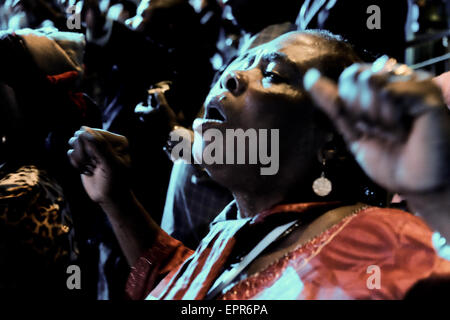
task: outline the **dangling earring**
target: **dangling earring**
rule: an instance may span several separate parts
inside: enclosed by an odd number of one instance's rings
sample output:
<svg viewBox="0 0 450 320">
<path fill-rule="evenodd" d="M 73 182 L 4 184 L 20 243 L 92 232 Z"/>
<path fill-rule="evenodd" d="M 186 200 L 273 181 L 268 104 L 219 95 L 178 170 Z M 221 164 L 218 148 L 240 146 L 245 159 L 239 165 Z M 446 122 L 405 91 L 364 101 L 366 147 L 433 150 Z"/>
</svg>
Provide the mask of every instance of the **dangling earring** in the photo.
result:
<svg viewBox="0 0 450 320">
<path fill-rule="evenodd" d="M 323 157 L 322 162 L 323 167 L 322 171 L 321 176 L 314 181 L 312 187 L 313 190 L 316 195 L 323 197 L 327 196 L 332 190 L 332 184 L 330 180 L 325 177 L 325 172 L 324 174 L 325 169 L 326 161 L 325 157 Z"/>
</svg>

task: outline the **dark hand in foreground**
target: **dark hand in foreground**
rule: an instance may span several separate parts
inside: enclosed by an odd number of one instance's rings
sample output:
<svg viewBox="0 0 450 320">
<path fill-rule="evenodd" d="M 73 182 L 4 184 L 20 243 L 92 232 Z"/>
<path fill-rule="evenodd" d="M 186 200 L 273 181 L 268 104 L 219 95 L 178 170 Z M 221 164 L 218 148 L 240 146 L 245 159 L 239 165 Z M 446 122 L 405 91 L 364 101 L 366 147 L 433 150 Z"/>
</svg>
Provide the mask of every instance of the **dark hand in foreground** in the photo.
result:
<svg viewBox="0 0 450 320">
<path fill-rule="evenodd" d="M 356 64 L 348 68 L 342 73 L 338 84 L 320 75 L 317 70 L 310 70 L 305 76 L 305 86 L 320 109 L 328 115 L 344 138 L 356 159 L 368 176 L 380 185 L 394 192 L 410 194 L 425 194 L 448 188 L 450 183 L 450 112 L 444 103 L 441 91 L 431 80 L 422 73 L 415 73 L 403 65 L 398 65 L 385 58 L 381 58 L 372 65 L 362 65 Z"/>
</svg>

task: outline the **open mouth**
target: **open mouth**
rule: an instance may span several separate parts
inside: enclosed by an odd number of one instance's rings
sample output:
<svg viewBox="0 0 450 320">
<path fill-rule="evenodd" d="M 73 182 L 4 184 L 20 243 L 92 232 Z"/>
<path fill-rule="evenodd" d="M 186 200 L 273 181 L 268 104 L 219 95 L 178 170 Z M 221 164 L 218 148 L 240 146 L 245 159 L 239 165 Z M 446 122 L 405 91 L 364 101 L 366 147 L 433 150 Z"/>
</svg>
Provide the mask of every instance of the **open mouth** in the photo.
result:
<svg viewBox="0 0 450 320">
<path fill-rule="evenodd" d="M 210 128 L 216 128 L 221 127 L 225 122 L 226 124 L 227 119 L 223 110 L 219 103 L 213 102 L 205 106 L 205 112 L 203 118 L 199 118 L 195 119 L 192 127 L 194 131 L 199 131 L 203 130 L 204 131 Z"/>
<path fill-rule="evenodd" d="M 221 108 L 213 104 L 207 107 L 205 112 L 204 119 L 209 121 L 213 121 L 217 122 L 222 123 L 226 121 L 226 117 L 225 117 L 224 113 Z"/>
</svg>

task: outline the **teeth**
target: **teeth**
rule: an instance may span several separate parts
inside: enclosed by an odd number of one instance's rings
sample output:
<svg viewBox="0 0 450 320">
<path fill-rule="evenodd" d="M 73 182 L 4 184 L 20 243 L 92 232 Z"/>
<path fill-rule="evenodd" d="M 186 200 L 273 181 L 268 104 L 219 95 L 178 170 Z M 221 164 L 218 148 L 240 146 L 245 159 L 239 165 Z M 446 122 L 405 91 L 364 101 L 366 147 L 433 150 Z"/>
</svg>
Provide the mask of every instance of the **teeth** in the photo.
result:
<svg viewBox="0 0 450 320">
<path fill-rule="evenodd" d="M 202 124 L 207 123 L 216 123 L 220 124 L 224 123 L 224 122 L 220 120 L 208 119 L 200 118 L 198 118 L 194 120 L 192 127 L 193 130 L 195 131 L 195 130 L 200 128 Z"/>
</svg>

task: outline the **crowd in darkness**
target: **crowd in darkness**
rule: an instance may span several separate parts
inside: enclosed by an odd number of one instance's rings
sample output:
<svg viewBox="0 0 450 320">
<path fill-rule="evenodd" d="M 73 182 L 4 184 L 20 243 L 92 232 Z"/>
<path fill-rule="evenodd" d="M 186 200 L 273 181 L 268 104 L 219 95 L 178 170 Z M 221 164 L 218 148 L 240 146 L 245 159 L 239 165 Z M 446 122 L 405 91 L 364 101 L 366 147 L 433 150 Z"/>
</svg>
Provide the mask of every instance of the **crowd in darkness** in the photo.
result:
<svg viewBox="0 0 450 320">
<path fill-rule="evenodd" d="M 266 0 L 0 0 L 0 291 L 82 299 L 141 299 L 150 294 L 156 298 L 273 298 L 266 289 L 273 288 L 275 270 L 288 275 L 291 268 L 305 284 L 304 291 L 285 298 L 401 298 L 418 296 L 449 289 L 450 264 L 432 244 L 440 241 L 434 231 L 450 237 L 450 171 L 448 165 L 450 158 L 450 76 L 413 71 L 404 65 L 407 36 L 417 25 L 414 1 Z M 184 128 L 193 135 L 195 118 L 225 122 L 238 128 L 281 128 L 280 156 L 284 156 L 277 177 L 266 178 L 254 174 L 252 167 L 201 167 L 170 159 L 168 138 L 174 129 Z M 264 236 L 289 222 L 293 224 L 234 278 L 235 292 L 216 285 L 215 281 L 250 254 Z M 356 256 L 373 264 L 381 264 L 386 272 L 386 289 L 364 293 L 356 286 L 361 276 L 347 270 L 368 269 Z M 332 192 L 324 196 L 315 195 L 310 184 L 323 173 L 332 181 Z M 81 267 L 81 290 L 68 290 L 66 269 L 70 265 Z M 375 4 L 382 14 L 382 28 L 367 28 L 368 6 Z M 291 62 L 289 71 L 266 59 L 263 52 L 281 54 Z M 316 271 L 320 281 L 299 267 L 301 255 L 314 255 L 310 267 Z M 311 249 L 327 242 L 327 249 Z"/>
</svg>

